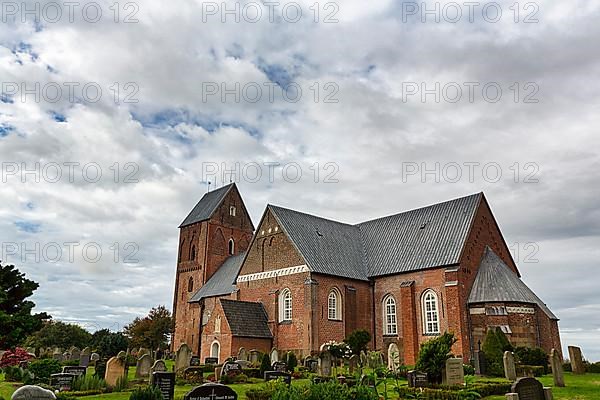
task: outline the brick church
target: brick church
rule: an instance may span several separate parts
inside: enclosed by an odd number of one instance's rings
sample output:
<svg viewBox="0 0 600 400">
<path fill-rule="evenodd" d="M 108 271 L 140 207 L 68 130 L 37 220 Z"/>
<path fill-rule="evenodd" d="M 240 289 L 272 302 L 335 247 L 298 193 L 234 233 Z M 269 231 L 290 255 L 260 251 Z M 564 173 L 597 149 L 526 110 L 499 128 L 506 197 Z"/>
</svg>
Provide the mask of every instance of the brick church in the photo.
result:
<svg viewBox="0 0 600 400">
<path fill-rule="evenodd" d="M 373 339 L 370 347 L 386 353 L 392 342 L 399 347 L 401 360 L 408 365 L 414 364 L 420 344 L 447 331 L 453 332 L 458 340 L 452 351 L 468 362 L 490 327 L 501 327 L 513 345 L 561 349 L 557 317 L 524 283 L 483 193 L 476 194 L 352 225 L 268 204 L 256 229 L 253 224 L 236 185 L 231 184 L 205 194 L 181 224 L 173 310 L 175 325 L 173 349 L 186 342 L 201 359 L 216 357 L 221 361 L 245 349 L 293 351 L 302 357 L 318 353 L 322 344 L 331 340 L 341 341 L 355 329 L 369 330 Z"/>
</svg>

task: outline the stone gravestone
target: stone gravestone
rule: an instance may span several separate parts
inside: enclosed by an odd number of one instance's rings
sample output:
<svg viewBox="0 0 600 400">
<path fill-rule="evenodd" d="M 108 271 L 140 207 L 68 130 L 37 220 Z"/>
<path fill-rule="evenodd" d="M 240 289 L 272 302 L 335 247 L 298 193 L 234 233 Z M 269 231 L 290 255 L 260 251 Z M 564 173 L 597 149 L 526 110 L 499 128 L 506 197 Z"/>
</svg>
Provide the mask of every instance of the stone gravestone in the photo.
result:
<svg viewBox="0 0 600 400">
<path fill-rule="evenodd" d="M 368 358 L 365 352 L 363 351 L 361 351 L 359 356 L 360 364 L 362 367 L 366 367 L 368 364 Z"/>
<path fill-rule="evenodd" d="M 77 366 L 64 366 L 62 370 L 63 373 L 73 374 L 77 376 L 78 377 L 85 376 L 87 371 L 87 367 Z"/>
<path fill-rule="evenodd" d="M 81 353 L 81 351 L 80 349 L 76 347 L 72 347 L 70 350 L 70 355 L 71 353 L 70 360 L 75 360 L 79 361 Z"/>
<path fill-rule="evenodd" d="M 515 363 L 514 356 L 513 352 L 509 351 L 505 351 L 504 353 L 503 360 L 504 370 L 506 379 L 514 382 L 516 379 L 516 368 Z"/>
<path fill-rule="evenodd" d="M 486 375 L 487 369 L 487 360 L 484 352 L 480 350 L 479 351 L 475 351 L 475 371 L 477 375 Z"/>
<path fill-rule="evenodd" d="M 244 360 L 244 361 L 248 360 L 248 355 L 246 349 L 243 347 L 242 347 L 238 350 L 237 359 L 240 360 Z"/>
<path fill-rule="evenodd" d="M 331 376 L 332 370 L 332 357 L 331 355 L 328 351 L 324 351 L 319 358 L 318 366 L 319 368 L 319 375 L 324 376 Z"/>
<path fill-rule="evenodd" d="M 149 354 L 145 353 L 139 358 L 138 359 L 136 365 L 136 375 L 135 373 L 136 378 L 145 378 L 149 376 L 151 367 L 152 367 L 152 360 Z"/>
<path fill-rule="evenodd" d="M 162 359 L 158 359 L 160 360 L 155 361 L 153 365 L 150 369 L 150 384 L 153 384 L 153 380 L 154 372 L 167 372 L 167 368 L 165 363 Z"/>
<path fill-rule="evenodd" d="M 310 373 L 314 373 L 318 372 L 318 368 L 319 362 L 316 360 L 310 357 L 309 356 L 306 360 L 305 358 L 304 366 L 309 369 Z"/>
<path fill-rule="evenodd" d="M 11 396 L 11 400 L 55 400 L 56 398 L 55 394 L 50 390 L 44 389 L 38 386 L 30 385 L 26 385 L 17 389 Z"/>
<path fill-rule="evenodd" d="M 397 370 L 400 366 L 400 355 L 398 347 L 395 343 L 391 343 L 388 348 L 388 369 L 392 371 L 397 371 Z"/>
<path fill-rule="evenodd" d="M 72 386 L 73 382 L 77 377 L 76 375 L 68 373 L 59 373 L 55 374 L 52 374 L 50 378 L 50 385 L 56 389 L 60 391 L 70 391 Z"/>
<path fill-rule="evenodd" d="M 464 385 L 464 372 L 463 363 L 461 358 L 450 358 L 446 361 L 443 376 L 443 383 L 450 386 L 455 385 Z"/>
<path fill-rule="evenodd" d="M 62 360 L 65 361 L 70 361 L 71 359 L 71 353 L 68 351 L 67 351 L 62 354 Z"/>
<path fill-rule="evenodd" d="M 420 371 L 414 370 L 412 370 L 407 372 L 408 386 L 411 387 L 426 387 L 428 384 L 428 378 L 426 373 Z"/>
<path fill-rule="evenodd" d="M 62 351 L 61 353 L 60 349 L 55 349 L 52 354 L 52 358 L 60 362 L 61 361 L 63 360 Z"/>
<path fill-rule="evenodd" d="M 360 357 L 355 354 L 349 358 L 349 372 L 350 374 L 354 374 L 358 366 L 359 358 Z"/>
<path fill-rule="evenodd" d="M 285 372 L 287 372 L 287 366 L 285 362 L 283 362 L 279 361 L 272 364 L 272 371 Z"/>
<path fill-rule="evenodd" d="M 238 362 L 232 361 L 228 361 L 223 364 L 221 371 L 221 376 L 226 375 L 238 375 L 242 373 L 242 367 Z"/>
<path fill-rule="evenodd" d="M 271 363 L 274 363 L 279 361 L 279 357 L 277 349 L 273 349 L 270 355 Z"/>
<path fill-rule="evenodd" d="M 225 385 L 213 383 L 208 383 L 197 387 L 193 389 L 184 395 L 183 400 L 237 400 L 238 397 L 235 391 Z"/>
<path fill-rule="evenodd" d="M 100 357 L 98 353 L 92 353 L 90 356 L 90 361 L 94 363 L 95 363 L 100 360 Z"/>
<path fill-rule="evenodd" d="M 250 362 L 253 364 L 258 364 L 259 362 L 259 358 L 260 352 L 257 350 L 250 350 Z"/>
<path fill-rule="evenodd" d="M 585 367 L 583 363 L 583 359 L 581 349 L 575 346 L 568 346 L 568 350 L 572 368 L 572 372 L 575 374 L 585 374 Z"/>
<path fill-rule="evenodd" d="M 108 361 L 106 365 L 105 378 L 104 378 L 108 386 L 116 386 L 118 379 L 124 377 L 126 373 L 126 364 L 125 360 L 118 357 L 111 357 Z"/>
<path fill-rule="evenodd" d="M 80 360 L 79 365 L 82 366 L 86 367 L 89 365 L 90 361 L 91 350 L 89 347 L 85 347 L 81 352 L 80 356 Z"/>
<path fill-rule="evenodd" d="M 535 378 L 526 377 L 524 378 L 520 378 L 512 385 L 511 389 L 513 393 L 517 394 L 519 400 L 545 400 L 544 389 L 542 384 Z"/>
<path fill-rule="evenodd" d="M 200 357 L 198 356 L 192 356 L 190 360 L 190 366 L 199 366 L 200 364 Z"/>
<path fill-rule="evenodd" d="M 277 371 L 265 371 L 264 376 L 264 380 L 267 381 L 282 379 L 287 385 L 291 385 L 292 378 L 291 374 L 285 372 Z"/>
<path fill-rule="evenodd" d="M 563 361 L 559 351 L 553 348 L 551 351 L 550 358 L 552 372 L 553 376 L 554 386 L 561 387 L 565 387 L 563 365 Z"/>
<path fill-rule="evenodd" d="M 153 372 L 151 377 L 152 385 L 157 387 L 161 392 L 163 400 L 174 400 L 175 377 L 175 373 L 171 372 L 161 371 Z"/>
<path fill-rule="evenodd" d="M 206 357 L 205 360 L 205 364 L 212 365 L 217 365 L 218 363 L 218 358 L 214 357 Z"/>
<path fill-rule="evenodd" d="M 186 368 L 190 366 L 190 361 L 192 354 L 190 347 L 184 343 L 179 346 L 177 351 L 175 365 L 175 371 L 177 372 L 182 371 Z"/>
</svg>

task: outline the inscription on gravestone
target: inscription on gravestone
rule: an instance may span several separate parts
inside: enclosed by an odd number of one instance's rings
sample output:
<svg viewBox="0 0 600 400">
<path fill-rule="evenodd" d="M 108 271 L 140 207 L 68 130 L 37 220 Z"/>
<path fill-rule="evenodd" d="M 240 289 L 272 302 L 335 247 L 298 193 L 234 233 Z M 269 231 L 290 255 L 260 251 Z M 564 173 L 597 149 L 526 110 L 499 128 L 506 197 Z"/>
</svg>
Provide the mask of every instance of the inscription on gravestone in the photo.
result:
<svg viewBox="0 0 600 400">
<path fill-rule="evenodd" d="M 445 368 L 445 383 L 448 385 L 462 385 L 464 382 L 464 370 L 463 366 L 462 359 L 456 358 L 451 358 L 446 361 Z"/>
<path fill-rule="evenodd" d="M 292 376 L 288 373 L 279 371 L 265 371 L 264 376 L 264 380 L 266 381 L 277 380 L 281 378 L 287 385 L 291 385 Z"/>
<path fill-rule="evenodd" d="M 424 387 L 428 385 L 428 381 L 427 374 L 423 372 L 414 370 L 410 371 L 408 371 L 407 375 L 408 383 L 409 387 Z"/>
<path fill-rule="evenodd" d="M 60 373 L 56 374 L 51 374 L 51 386 L 61 391 L 70 391 L 74 380 L 76 377 L 76 375 L 67 373 Z"/>
<path fill-rule="evenodd" d="M 224 363 L 221 371 L 221 375 L 237 375 L 241 373 L 242 371 L 242 366 L 237 362 L 227 361 L 229 362 Z"/>
<path fill-rule="evenodd" d="M 205 364 L 211 364 L 215 365 L 218 364 L 218 358 L 214 357 L 206 357 L 205 360 Z"/>
<path fill-rule="evenodd" d="M 175 372 L 154 372 L 152 375 L 152 384 L 157 387 L 161 392 L 163 400 L 173 400 L 174 396 L 175 380 Z"/>
<path fill-rule="evenodd" d="M 227 386 L 219 384 L 212 383 L 208 383 L 197 387 L 188 392 L 184 397 L 184 400 L 237 400 L 237 393 Z"/>
<path fill-rule="evenodd" d="M 86 375 L 87 368 L 86 367 L 78 366 L 64 366 L 62 370 L 63 373 L 73 374 L 77 376 L 78 377 Z"/>
<path fill-rule="evenodd" d="M 200 357 L 198 356 L 192 356 L 190 360 L 190 366 L 199 366 L 200 364 Z"/>
</svg>

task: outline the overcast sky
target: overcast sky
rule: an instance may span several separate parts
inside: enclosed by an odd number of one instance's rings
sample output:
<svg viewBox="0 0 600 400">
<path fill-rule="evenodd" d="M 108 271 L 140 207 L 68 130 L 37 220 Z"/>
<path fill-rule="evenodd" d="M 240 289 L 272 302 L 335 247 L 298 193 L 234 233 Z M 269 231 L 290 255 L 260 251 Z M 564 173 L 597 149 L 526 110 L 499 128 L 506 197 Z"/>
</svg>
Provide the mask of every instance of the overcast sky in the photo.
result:
<svg viewBox="0 0 600 400">
<path fill-rule="evenodd" d="M 600 360 L 600 298 L 598 268 L 600 253 L 600 102 L 598 98 L 600 63 L 600 3 L 594 0 L 522 2 L 477 3 L 472 9 L 462 4 L 427 1 L 428 14 L 419 4 L 393 1 L 285 2 L 275 6 L 256 2 L 228 3 L 228 14 L 220 2 L 176 1 L 116 2 L 111 0 L 56 7 L 38 3 L 38 21 L 19 2 L 3 8 L 0 29 L 0 70 L 3 96 L 0 105 L 0 159 L 2 163 L 0 230 L 3 263 L 15 264 L 41 285 L 34 297 L 37 311 L 46 311 L 57 319 L 84 324 L 88 329 L 119 328 L 158 304 L 172 305 L 179 224 L 211 184 L 214 189 L 232 178 L 219 175 L 223 168 L 240 170 L 235 179 L 256 225 L 268 202 L 348 222 L 357 222 L 481 191 L 485 193 L 526 282 L 559 315 L 563 346 L 580 344 L 587 359 Z"/>
</svg>

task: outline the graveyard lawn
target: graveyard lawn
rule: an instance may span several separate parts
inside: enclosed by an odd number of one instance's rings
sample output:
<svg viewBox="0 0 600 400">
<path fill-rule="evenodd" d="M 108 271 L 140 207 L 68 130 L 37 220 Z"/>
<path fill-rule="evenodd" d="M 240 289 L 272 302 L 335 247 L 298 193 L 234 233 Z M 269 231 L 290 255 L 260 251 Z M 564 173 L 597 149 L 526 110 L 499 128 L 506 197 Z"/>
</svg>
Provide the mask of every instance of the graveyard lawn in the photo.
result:
<svg viewBox="0 0 600 400">
<path fill-rule="evenodd" d="M 554 400 L 600 400 L 600 374 L 573 375 L 572 373 L 565 373 L 565 382 L 567 386 L 564 388 L 553 388 Z M 80 397 L 81 399 L 90 400 L 128 400 L 131 392 L 117 392 L 91 396 Z M 4 374 L 0 374 L 0 397 L 9 400 L 12 394 L 19 385 L 11 382 L 4 382 Z M 260 384 L 236 384 L 230 385 L 239 395 L 239 400 L 246 400 L 246 392 L 251 389 L 259 387 Z M 195 386 L 193 385 L 177 385 L 175 388 L 175 400 L 182 400 L 183 396 Z M 546 375 L 540 379 L 544 386 L 548 386 L 552 387 L 552 375 Z M 388 386 L 389 398 L 393 400 L 397 398 L 393 391 L 393 384 L 391 380 Z M 493 396 L 484 398 L 488 400 L 504 400 L 505 396 Z M 506 380 L 498 378 L 481 378 L 481 380 L 492 381 L 506 382 Z M 308 384 L 309 380 L 294 380 L 292 384 Z M 135 375 L 135 367 L 130 367 L 129 372 L 129 376 L 133 378 Z M 404 380 L 400 383 L 407 383 Z"/>
</svg>

